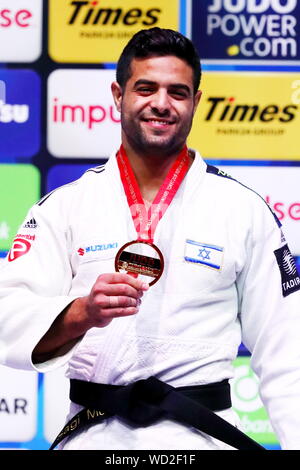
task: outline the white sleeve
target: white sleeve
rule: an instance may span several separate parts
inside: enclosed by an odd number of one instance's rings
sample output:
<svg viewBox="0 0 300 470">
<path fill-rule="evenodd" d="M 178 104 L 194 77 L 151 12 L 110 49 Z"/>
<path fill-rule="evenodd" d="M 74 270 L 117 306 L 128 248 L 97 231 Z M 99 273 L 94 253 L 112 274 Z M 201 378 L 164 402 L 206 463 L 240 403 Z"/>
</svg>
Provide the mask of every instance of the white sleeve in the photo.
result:
<svg viewBox="0 0 300 470">
<path fill-rule="evenodd" d="M 72 349 L 66 353 L 62 350 L 61 355 L 42 365 L 33 365 L 31 356 L 33 349 L 52 324 L 55 319 L 67 305 L 71 303 L 75 298 L 68 295 L 72 280 L 72 272 L 69 260 L 67 234 L 64 230 L 64 220 L 49 209 L 48 203 L 40 206 L 36 205 L 31 209 L 16 236 L 10 251 L 0 270 L 0 363 L 7 366 L 21 369 L 45 371 L 64 364 L 72 353 Z"/>
<path fill-rule="evenodd" d="M 258 204 L 252 223 L 252 234 L 247 241 L 248 259 L 246 264 L 239 276 L 237 284 L 240 302 L 240 310 L 242 329 L 242 341 L 252 354 L 251 365 L 260 380 L 260 392 L 262 400 L 268 412 L 271 423 L 283 449 L 300 449 L 300 289 L 300 280 L 295 263 L 280 229 L 268 207 L 263 202 Z"/>
</svg>

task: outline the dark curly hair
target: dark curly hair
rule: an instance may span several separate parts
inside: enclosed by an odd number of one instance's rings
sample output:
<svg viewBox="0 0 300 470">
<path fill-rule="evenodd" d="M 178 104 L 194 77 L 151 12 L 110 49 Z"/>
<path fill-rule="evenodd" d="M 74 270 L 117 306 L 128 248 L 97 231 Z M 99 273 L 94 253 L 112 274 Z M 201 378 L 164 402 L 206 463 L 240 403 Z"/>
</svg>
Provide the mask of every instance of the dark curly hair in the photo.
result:
<svg viewBox="0 0 300 470">
<path fill-rule="evenodd" d="M 173 55 L 185 61 L 193 69 L 193 77 L 194 93 L 196 93 L 199 87 L 201 76 L 201 67 L 199 55 L 193 43 L 187 38 L 180 33 L 169 29 L 164 29 L 156 27 L 148 29 L 142 30 L 133 36 L 125 47 L 120 57 L 117 65 L 116 80 L 123 89 L 131 75 L 131 61 L 135 58 L 144 58 L 152 56 L 160 56 Z"/>
</svg>

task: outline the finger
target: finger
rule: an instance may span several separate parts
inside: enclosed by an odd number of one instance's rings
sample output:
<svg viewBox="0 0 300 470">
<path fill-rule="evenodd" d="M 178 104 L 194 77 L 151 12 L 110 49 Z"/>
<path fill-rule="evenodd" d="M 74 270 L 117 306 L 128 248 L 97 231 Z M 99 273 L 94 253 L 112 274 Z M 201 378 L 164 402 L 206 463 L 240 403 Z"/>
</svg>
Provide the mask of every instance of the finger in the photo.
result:
<svg viewBox="0 0 300 470">
<path fill-rule="evenodd" d="M 121 308 L 128 307 L 136 307 L 139 305 L 138 300 L 131 297 L 123 296 L 108 296 L 108 308 L 115 309 L 113 308 L 123 307 Z"/>
<path fill-rule="evenodd" d="M 98 281 L 114 284 L 123 283 L 127 284 L 138 290 L 140 290 L 145 291 L 149 289 L 149 284 L 146 283 L 142 281 L 137 278 L 135 278 L 128 274 L 124 273 L 107 273 L 99 276 L 97 280 Z"/>
<path fill-rule="evenodd" d="M 125 296 L 132 297 L 136 299 L 142 297 L 143 295 L 143 291 L 137 289 L 127 284 L 108 284 L 101 281 L 101 284 L 99 281 L 96 287 L 95 285 L 95 291 L 100 293 L 100 292 L 108 296 L 115 296 L 120 295 Z"/>
<path fill-rule="evenodd" d="M 119 307 L 119 296 L 108 296 L 109 306 L 111 308 Z"/>
<path fill-rule="evenodd" d="M 139 274 L 137 273 L 131 272 L 127 272 L 127 274 L 128 274 L 132 277 L 137 278 Z"/>
<path fill-rule="evenodd" d="M 136 314 L 140 311 L 138 307 L 129 307 L 121 308 L 123 307 L 119 307 L 117 308 L 111 308 L 103 309 L 101 312 L 101 317 L 99 317 L 99 323 L 100 323 L 108 319 L 113 319 L 113 318 L 129 316 Z"/>
</svg>

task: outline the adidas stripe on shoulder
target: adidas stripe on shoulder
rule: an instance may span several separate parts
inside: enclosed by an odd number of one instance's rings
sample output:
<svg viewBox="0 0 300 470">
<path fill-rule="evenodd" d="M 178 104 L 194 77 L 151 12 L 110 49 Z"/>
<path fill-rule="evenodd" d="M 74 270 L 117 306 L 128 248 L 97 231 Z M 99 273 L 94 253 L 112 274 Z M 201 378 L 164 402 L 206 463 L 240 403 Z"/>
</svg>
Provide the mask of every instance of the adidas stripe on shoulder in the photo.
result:
<svg viewBox="0 0 300 470">
<path fill-rule="evenodd" d="M 49 193 L 47 194 L 39 200 L 39 201 L 35 204 L 40 206 L 44 204 L 49 197 L 56 192 L 63 188 L 65 188 L 69 186 L 76 185 L 78 184 L 78 180 L 77 180 L 75 181 L 74 181 L 65 185 L 59 187 L 53 190 Z"/>
<path fill-rule="evenodd" d="M 221 177 L 226 178 L 233 181 L 256 194 L 266 205 L 273 216 L 279 228 L 283 227 L 282 226 L 281 222 L 273 211 L 272 209 L 261 195 L 251 188 L 232 177 L 230 175 L 216 167 L 212 165 L 207 164 L 207 167 L 206 172 Z"/>
<path fill-rule="evenodd" d="M 37 202 L 37 205 L 41 206 L 53 193 L 61 189 L 69 186 L 76 185 L 80 182 L 78 181 L 82 178 L 79 178 L 79 179 L 59 187 L 55 189 L 47 194 Z M 105 170 L 105 166 L 104 164 L 87 170 L 86 170 L 82 176 L 89 172 L 93 172 L 98 174 L 103 172 Z"/>
<path fill-rule="evenodd" d="M 85 173 L 91 172 L 98 173 L 102 173 L 105 169 L 105 164 L 104 164 L 93 168 L 91 168 L 85 171 Z"/>
</svg>

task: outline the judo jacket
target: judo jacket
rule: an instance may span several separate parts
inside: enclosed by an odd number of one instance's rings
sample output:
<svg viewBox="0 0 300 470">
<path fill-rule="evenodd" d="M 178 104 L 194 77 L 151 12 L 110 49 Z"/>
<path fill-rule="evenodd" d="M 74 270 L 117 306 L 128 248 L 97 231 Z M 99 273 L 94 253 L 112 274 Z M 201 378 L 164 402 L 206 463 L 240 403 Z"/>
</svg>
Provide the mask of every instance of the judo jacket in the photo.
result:
<svg viewBox="0 0 300 470">
<path fill-rule="evenodd" d="M 105 328 L 92 328 L 69 349 L 63 348 L 56 357 L 42 364 L 33 364 L 31 355 L 34 348 L 59 314 L 76 298 L 88 295 L 99 274 L 114 272 L 114 259 L 120 247 L 137 236 L 120 177 L 115 155 L 111 156 L 107 164 L 89 170 L 78 180 L 52 191 L 31 208 L 17 234 L 11 249 L 0 271 L 1 363 L 9 367 L 46 372 L 68 362 L 68 377 L 88 381 L 119 385 L 154 376 L 176 387 L 212 383 L 233 377 L 233 362 L 242 341 L 252 354 L 251 365 L 260 380 L 260 393 L 282 448 L 300 448 L 300 293 L 300 279 L 279 222 L 265 201 L 256 193 L 204 161 L 196 151 L 194 161 L 174 198 L 156 228 L 154 242 L 163 254 L 165 263 L 163 275 L 143 296 L 139 312 L 133 316 L 115 319 Z M 131 430 L 116 417 L 70 439 L 64 448 L 175 448 L 222 448 L 222 444 L 181 425 L 168 421 L 142 429 Z M 237 418 L 228 409 L 222 416 L 234 423 Z M 81 408 L 72 403 L 69 418 Z"/>
</svg>

